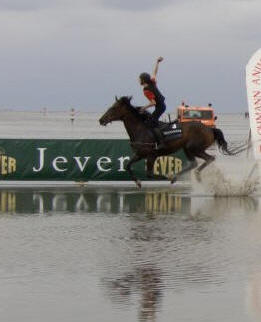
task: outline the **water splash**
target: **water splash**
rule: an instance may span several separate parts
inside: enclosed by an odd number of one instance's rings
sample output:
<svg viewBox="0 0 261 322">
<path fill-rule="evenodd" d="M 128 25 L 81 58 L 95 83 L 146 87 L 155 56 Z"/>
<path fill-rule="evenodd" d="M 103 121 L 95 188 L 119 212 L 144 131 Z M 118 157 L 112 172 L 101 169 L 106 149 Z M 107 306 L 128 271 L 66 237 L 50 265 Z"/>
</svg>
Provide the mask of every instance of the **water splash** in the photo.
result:
<svg viewBox="0 0 261 322">
<path fill-rule="evenodd" d="M 201 182 L 197 182 L 195 178 L 194 174 L 192 174 L 192 187 L 193 193 L 200 194 L 215 196 L 247 196 L 252 195 L 258 192 L 259 188 L 259 178 L 257 168 L 257 166 L 254 161 L 233 159 L 232 161 L 217 161 L 202 171 L 201 176 Z"/>
</svg>

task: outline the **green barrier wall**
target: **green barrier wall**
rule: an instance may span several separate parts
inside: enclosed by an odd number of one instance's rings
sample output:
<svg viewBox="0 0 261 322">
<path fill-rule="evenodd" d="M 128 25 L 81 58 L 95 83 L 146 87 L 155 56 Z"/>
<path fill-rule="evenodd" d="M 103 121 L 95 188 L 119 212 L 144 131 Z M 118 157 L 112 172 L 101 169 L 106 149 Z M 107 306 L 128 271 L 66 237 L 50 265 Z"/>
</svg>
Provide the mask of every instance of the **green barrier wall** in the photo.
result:
<svg viewBox="0 0 261 322">
<path fill-rule="evenodd" d="M 103 140 L 99 139 L 81 140 L 62 140 L 54 139 L 48 140 L 24 139 L 0 139 L 0 179 L 4 180 L 57 181 L 88 181 L 92 180 L 99 181 L 112 181 L 130 180 L 129 176 L 125 169 L 126 165 L 132 154 L 128 140 Z M 182 150 L 174 155 L 161 157 L 155 162 L 154 171 L 155 174 L 171 175 L 171 174 L 180 172 L 187 161 Z M 141 180 L 146 180 L 145 169 L 145 162 L 142 160 L 133 166 L 134 171 Z"/>
</svg>

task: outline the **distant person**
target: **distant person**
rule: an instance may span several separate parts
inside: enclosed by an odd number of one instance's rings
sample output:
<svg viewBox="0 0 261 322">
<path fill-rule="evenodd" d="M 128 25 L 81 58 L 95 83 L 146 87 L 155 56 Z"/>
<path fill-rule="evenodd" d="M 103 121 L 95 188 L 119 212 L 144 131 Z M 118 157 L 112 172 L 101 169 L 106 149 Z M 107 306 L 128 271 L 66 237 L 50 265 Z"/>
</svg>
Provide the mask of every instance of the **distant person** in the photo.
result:
<svg viewBox="0 0 261 322">
<path fill-rule="evenodd" d="M 149 103 L 141 108 L 141 112 L 143 112 L 150 108 L 154 106 L 155 109 L 151 115 L 152 116 L 150 124 L 156 139 L 156 141 L 162 145 L 157 147 L 159 148 L 164 147 L 164 143 L 160 142 L 163 138 L 161 132 L 155 127 L 157 127 L 160 116 L 165 112 L 166 108 L 165 102 L 165 98 L 160 91 L 157 86 L 157 82 L 156 78 L 158 71 L 159 63 L 163 61 L 163 57 L 159 57 L 156 62 L 152 75 L 144 72 L 140 74 L 139 78 L 140 84 L 143 88 L 143 92 L 145 96 L 149 101 Z"/>
<path fill-rule="evenodd" d="M 71 107 L 70 114 L 71 125 L 73 125 L 75 118 L 75 113 L 76 115 L 75 110 L 76 109 L 72 108 Z"/>
<path fill-rule="evenodd" d="M 249 118 L 249 112 L 245 112 L 245 118 Z"/>
</svg>

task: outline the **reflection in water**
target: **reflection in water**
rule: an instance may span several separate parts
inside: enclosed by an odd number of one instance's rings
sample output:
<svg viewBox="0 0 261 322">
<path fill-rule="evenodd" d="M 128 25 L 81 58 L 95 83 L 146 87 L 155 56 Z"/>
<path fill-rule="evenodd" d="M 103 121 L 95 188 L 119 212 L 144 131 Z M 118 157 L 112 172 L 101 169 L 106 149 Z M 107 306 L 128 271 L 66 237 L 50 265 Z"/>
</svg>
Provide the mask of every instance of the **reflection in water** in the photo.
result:
<svg viewBox="0 0 261 322">
<path fill-rule="evenodd" d="M 252 317 L 256 320 L 254 321 L 260 321 L 261 317 L 261 271 L 260 273 L 256 273 L 250 277 L 247 287 L 247 300 L 248 308 Z"/>
<path fill-rule="evenodd" d="M 257 252 L 255 257 L 256 261 L 250 267 L 250 272 L 247 280 L 246 297 L 247 307 L 251 317 L 255 321 L 261 321 L 261 260 L 260 255 L 261 242 L 260 238 L 261 234 L 261 222 L 260 211 L 258 216 L 254 216 L 251 221 L 246 232 L 249 238 L 251 245 L 252 251 Z"/>
<path fill-rule="evenodd" d="M 171 191 L 159 191 L 147 190 L 143 191 L 131 190 L 113 190 L 108 191 L 100 189 L 95 189 L 84 191 L 62 191 L 50 190 L 44 191 L 27 189 L 29 190 L 0 190 L 0 213 L 35 214 L 53 213 L 60 212 L 79 213 L 83 212 L 94 213 L 111 213 L 115 214 L 130 213 L 173 214 L 184 214 L 197 217 L 201 215 L 207 216 L 212 214 L 212 210 L 215 209 L 215 214 L 219 213 L 221 214 L 229 209 L 238 208 L 251 212 L 256 210 L 258 206 L 257 200 L 250 197 L 238 198 L 232 198 L 192 197 L 186 194 L 176 194 Z"/>
<path fill-rule="evenodd" d="M 195 198 L 191 198 L 191 215 L 197 218 L 209 216 L 211 217 L 213 216 L 222 215 L 228 212 L 228 211 L 244 213 L 251 213 L 257 211 L 258 207 L 258 202 L 255 198 L 247 197 L 230 198 L 224 197 L 214 198 L 199 197 Z"/>
<path fill-rule="evenodd" d="M 139 267 L 131 273 L 126 273 L 125 275 L 113 280 L 108 279 L 103 281 L 104 285 L 108 288 L 110 296 L 114 301 L 118 299 L 118 302 L 126 301 L 130 301 L 130 297 L 132 292 L 140 294 L 139 305 L 139 321 L 145 322 L 146 321 L 156 321 L 156 314 L 159 309 L 159 304 L 161 299 L 163 286 L 162 283 L 160 270 L 150 264 Z"/>
<path fill-rule="evenodd" d="M 55 191 L 19 190 L 15 191 L 7 190 L 0 190 L 0 213 L 34 214 L 38 214 L 62 212 L 79 213 L 83 212 L 94 213 L 111 213 L 115 214 L 130 213 L 188 213 L 190 208 L 190 199 L 186 196 L 175 195 L 166 191 L 158 192 L 153 191 L 137 192 L 137 190 L 129 191 L 106 191 L 98 189 L 99 190 L 78 191 Z"/>
<path fill-rule="evenodd" d="M 177 321 L 202 321 L 209 317 L 205 304 L 209 294 L 214 294 L 212 306 L 221 301 L 225 313 L 227 304 L 226 291 L 235 290 L 233 295 L 239 295 L 237 286 L 244 278 L 250 262 L 257 263 L 256 258 L 261 246 L 260 235 L 261 220 L 256 215 L 258 208 L 258 200 L 251 198 L 229 198 L 191 197 L 188 192 L 163 189 L 121 189 L 89 188 L 87 189 L 61 190 L 53 189 L 44 191 L 32 189 L 0 189 L 0 207 L 2 235 L 2 243 L 8 239 L 7 251 L 2 251 L 1 255 L 6 266 L 4 270 L 9 277 L 11 266 L 17 277 L 29 272 L 29 280 L 37 288 L 37 268 L 47 267 L 44 271 L 52 286 L 62 270 L 65 277 L 61 284 L 68 283 L 68 289 L 73 288 L 78 276 L 80 280 L 79 287 L 83 295 L 87 297 L 82 279 L 87 285 L 95 280 L 105 294 L 104 298 L 117 305 L 117 309 L 128 307 L 129 311 L 134 309 L 139 321 L 160 321 L 167 302 L 172 308 L 168 311 L 177 310 Z M 260 275 L 258 269 L 249 278 L 249 300 L 257 313 L 260 309 Z M 244 321 L 238 316 L 234 319 L 219 315 L 222 310 L 216 309 L 214 321 Z M 32 220 L 31 216 L 7 216 L 23 214 L 43 215 Z M 179 311 L 180 298 L 185 303 L 182 311 Z M 97 303 L 103 302 L 97 297 Z M 12 266 L 12 261 L 19 263 Z M 55 216 L 63 213 L 66 216 Z M 72 300 L 69 296 L 67 304 Z M 234 284 L 230 285 L 231 277 Z"/>
</svg>

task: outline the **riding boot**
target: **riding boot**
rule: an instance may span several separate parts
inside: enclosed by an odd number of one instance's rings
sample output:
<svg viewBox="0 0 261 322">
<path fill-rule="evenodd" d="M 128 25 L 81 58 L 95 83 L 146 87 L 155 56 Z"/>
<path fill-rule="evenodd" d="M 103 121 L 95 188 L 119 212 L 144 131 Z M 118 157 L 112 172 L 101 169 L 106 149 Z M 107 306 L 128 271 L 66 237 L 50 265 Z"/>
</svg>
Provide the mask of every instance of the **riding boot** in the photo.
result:
<svg viewBox="0 0 261 322">
<path fill-rule="evenodd" d="M 164 140 L 164 137 L 162 133 L 159 129 L 160 128 L 153 127 L 155 128 L 152 128 L 153 133 L 156 141 L 157 143 L 156 150 L 162 149 L 166 147 Z"/>
</svg>

